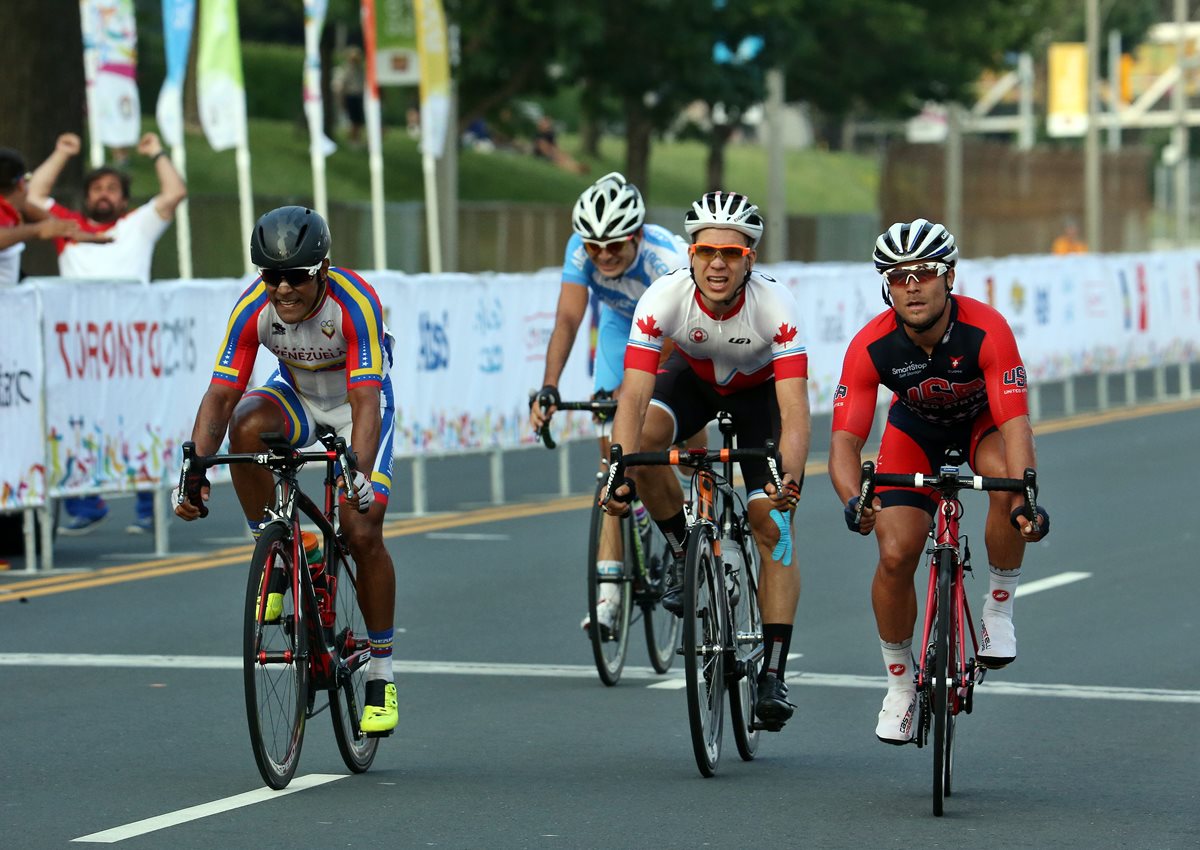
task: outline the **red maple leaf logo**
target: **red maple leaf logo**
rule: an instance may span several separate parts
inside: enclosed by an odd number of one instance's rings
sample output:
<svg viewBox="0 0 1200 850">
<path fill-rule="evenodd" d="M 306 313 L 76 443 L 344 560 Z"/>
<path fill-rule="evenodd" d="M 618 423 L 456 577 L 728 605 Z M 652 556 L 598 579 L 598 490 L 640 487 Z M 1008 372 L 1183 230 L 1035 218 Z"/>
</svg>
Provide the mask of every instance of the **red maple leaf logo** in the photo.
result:
<svg viewBox="0 0 1200 850">
<path fill-rule="evenodd" d="M 657 326 L 653 315 L 649 315 L 644 319 L 639 318 L 636 323 L 640 331 L 648 337 L 655 338 L 662 336 L 662 330 Z"/>
<path fill-rule="evenodd" d="M 797 328 L 789 326 L 785 323 L 782 323 L 777 334 L 773 337 L 773 341 L 780 345 L 785 345 L 793 340 L 796 336 L 797 332 Z"/>
</svg>

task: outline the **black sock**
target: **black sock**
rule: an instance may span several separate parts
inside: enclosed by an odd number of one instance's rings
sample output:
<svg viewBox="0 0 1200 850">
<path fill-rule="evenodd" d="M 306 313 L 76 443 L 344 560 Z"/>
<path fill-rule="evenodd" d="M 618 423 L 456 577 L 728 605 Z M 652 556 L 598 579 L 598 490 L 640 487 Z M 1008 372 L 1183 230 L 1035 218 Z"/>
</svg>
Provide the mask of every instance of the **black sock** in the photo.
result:
<svg viewBox="0 0 1200 850">
<path fill-rule="evenodd" d="M 666 520 L 660 521 L 654 520 L 666 538 L 676 559 L 684 556 L 683 545 L 687 530 L 685 514 L 682 507 L 676 515 Z"/>
<path fill-rule="evenodd" d="M 784 674 L 793 628 L 793 624 L 768 624 L 764 623 L 762 627 L 765 649 L 761 674 L 774 673 L 781 682 L 784 678 Z"/>
</svg>

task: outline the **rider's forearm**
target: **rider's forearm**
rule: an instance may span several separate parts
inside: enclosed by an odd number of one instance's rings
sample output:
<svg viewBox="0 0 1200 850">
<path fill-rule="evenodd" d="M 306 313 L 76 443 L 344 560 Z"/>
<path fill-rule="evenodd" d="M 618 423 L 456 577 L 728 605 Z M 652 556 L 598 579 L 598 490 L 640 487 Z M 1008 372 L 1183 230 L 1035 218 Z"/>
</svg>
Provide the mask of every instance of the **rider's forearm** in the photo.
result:
<svg viewBox="0 0 1200 850">
<path fill-rule="evenodd" d="M 557 320 L 547 349 L 543 385 L 552 385 L 557 386 L 573 346 L 578 329 L 578 322 L 572 322 L 569 318 L 560 316 Z"/>
<path fill-rule="evenodd" d="M 840 501 L 844 503 L 859 494 L 861 473 L 862 451 L 865 441 L 846 431 L 835 431 L 831 436 L 829 461 L 828 465 L 832 483 Z"/>
<path fill-rule="evenodd" d="M 214 384 L 206 391 L 197 414 L 192 434 L 192 440 L 195 444 L 197 453 L 202 456 L 213 454 L 219 449 L 224 439 L 231 416 L 241 395 L 240 391 L 229 389 Z"/>
<path fill-rule="evenodd" d="M 380 396 L 377 388 L 356 388 L 349 393 L 352 426 L 351 431 L 351 448 L 355 451 L 357 468 L 369 477 L 375 465 L 382 427 L 380 408 Z"/>
</svg>

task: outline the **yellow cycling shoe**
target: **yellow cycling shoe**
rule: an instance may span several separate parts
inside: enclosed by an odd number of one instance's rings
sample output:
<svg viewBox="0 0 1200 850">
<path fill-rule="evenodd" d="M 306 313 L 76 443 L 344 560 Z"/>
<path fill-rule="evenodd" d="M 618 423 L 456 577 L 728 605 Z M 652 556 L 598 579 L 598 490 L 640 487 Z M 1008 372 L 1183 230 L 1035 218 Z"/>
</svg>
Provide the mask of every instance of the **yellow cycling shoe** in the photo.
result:
<svg viewBox="0 0 1200 850">
<path fill-rule="evenodd" d="M 364 733 L 387 733 L 392 731 L 398 723 L 398 709 L 397 690 L 395 684 L 381 679 L 367 680 L 363 714 L 360 727 Z"/>
<path fill-rule="evenodd" d="M 282 613 L 283 605 L 283 593 L 267 593 L 266 615 L 260 620 L 264 623 L 272 623 L 278 621 Z M 259 618 L 261 602 L 256 604 L 255 618 Z"/>
</svg>

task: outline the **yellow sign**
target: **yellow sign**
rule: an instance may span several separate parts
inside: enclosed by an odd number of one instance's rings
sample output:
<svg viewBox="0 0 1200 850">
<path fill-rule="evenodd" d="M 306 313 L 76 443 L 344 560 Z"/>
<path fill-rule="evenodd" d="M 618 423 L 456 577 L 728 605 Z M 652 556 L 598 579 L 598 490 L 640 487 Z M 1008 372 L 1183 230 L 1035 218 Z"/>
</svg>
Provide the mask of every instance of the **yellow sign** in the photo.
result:
<svg viewBox="0 0 1200 850">
<path fill-rule="evenodd" d="M 440 0 L 416 0 L 414 5 L 420 73 L 419 87 L 421 107 L 422 152 L 439 158 L 444 150 L 448 123 L 450 74 L 448 43 L 445 18 Z"/>
<path fill-rule="evenodd" d="M 1049 47 L 1048 68 L 1048 101 L 1047 132 L 1051 137 L 1082 136 L 1087 130 L 1087 98 L 1088 64 L 1087 49 L 1085 43 L 1054 43 Z"/>
</svg>

